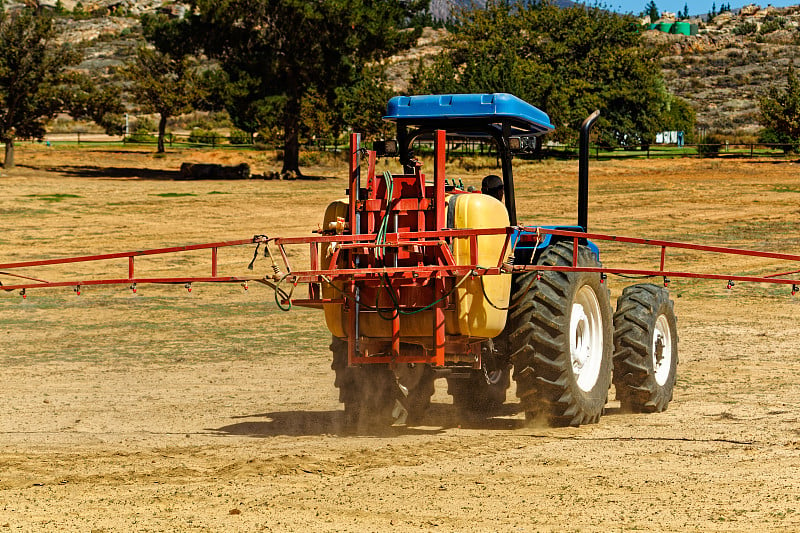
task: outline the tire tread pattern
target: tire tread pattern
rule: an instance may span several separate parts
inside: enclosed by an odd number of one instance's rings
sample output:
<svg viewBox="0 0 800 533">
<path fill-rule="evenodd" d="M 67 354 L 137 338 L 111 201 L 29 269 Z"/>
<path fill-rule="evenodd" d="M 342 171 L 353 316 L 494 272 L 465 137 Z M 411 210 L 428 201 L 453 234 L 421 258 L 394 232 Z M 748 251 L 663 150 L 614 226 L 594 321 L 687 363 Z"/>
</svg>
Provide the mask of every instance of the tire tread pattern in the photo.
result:
<svg viewBox="0 0 800 533">
<path fill-rule="evenodd" d="M 435 390 L 434 385 L 435 376 L 433 370 L 428 367 L 417 385 L 410 390 L 401 388 L 393 371 L 385 364 L 372 364 L 350 367 L 348 363 L 347 350 L 347 341 L 334 337 L 330 346 L 333 356 L 331 367 L 335 372 L 334 384 L 339 390 L 339 401 L 344 404 L 346 427 L 353 429 L 368 429 L 372 427 L 384 427 L 396 424 L 414 423 L 419 422 L 430 405 Z"/>
<path fill-rule="evenodd" d="M 678 340 L 673 301 L 669 299 L 668 289 L 652 284 L 637 284 L 626 288 L 618 299 L 616 311 L 614 315 L 614 342 L 615 346 L 613 380 L 622 409 L 627 411 L 651 413 L 664 411 L 672 399 L 678 361 L 677 344 Z M 664 385 L 659 385 L 655 379 L 651 350 L 653 332 L 657 317 L 663 313 L 668 319 L 673 343 L 670 375 Z"/>
<path fill-rule="evenodd" d="M 544 415 L 551 425 L 559 426 L 597 423 L 606 403 L 611 376 L 612 336 L 610 296 L 605 285 L 601 285 L 599 274 L 582 274 L 543 270 L 536 281 L 537 272 L 525 272 L 515 276 L 512 286 L 512 301 L 522 301 L 510 315 L 511 330 L 509 336 L 517 392 L 522 408 L 530 419 Z M 569 348 L 569 320 L 572 302 L 570 297 L 577 289 L 573 286 L 579 279 L 590 280 L 599 288 L 598 299 L 603 317 L 604 359 L 595 389 L 590 395 L 578 389 L 572 369 Z M 550 266 L 571 266 L 573 258 L 573 244 L 568 242 L 560 242 L 552 245 L 544 252 L 538 264 Z M 587 247 L 579 246 L 577 263 L 582 266 L 599 266 L 599 261 Z"/>
</svg>

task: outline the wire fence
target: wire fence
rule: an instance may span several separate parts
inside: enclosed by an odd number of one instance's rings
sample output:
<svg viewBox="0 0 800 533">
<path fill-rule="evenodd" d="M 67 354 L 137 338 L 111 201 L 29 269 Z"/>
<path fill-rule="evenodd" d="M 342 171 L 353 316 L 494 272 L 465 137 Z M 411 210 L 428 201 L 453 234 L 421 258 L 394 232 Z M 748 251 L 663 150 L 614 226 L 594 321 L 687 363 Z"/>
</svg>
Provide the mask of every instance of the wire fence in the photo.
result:
<svg viewBox="0 0 800 533">
<path fill-rule="evenodd" d="M 613 149 L 599 145 L 590 145 L 591 154 L 594 159 L 636 159 L 696 157 L 743 158 L 776 158 L 796 156 L 791 145 L 768 143 L 701 143 L 684 145 L 662 144 L 627 146 Z M 283 149 L 282 143 L 244 138 L 240 135 L 231 137 L 220 134 L 201 135 L 196 133 L 188 134 L 168 133 L 164 140 L 166 146 L 171 148 L 182 147 L 269 150 L 279 151 Z M 137 134 L 119 137 L 88 133 L 75 132 L 49 135 L 43 140 L 31 142 L 52 145 L 89 144 L 138 145 L 157 145 L 157 134 Z M 479 139 L 448 139 L 447 144 L 448 157 L 482 156 L 497 157 L 495 144 Z M 569 159 L 578 157 L 578 145 L 547 143 L 534 152 L 519 154 L 521 159 L 537 159 L 552 158 Z M 338 153 L 347 150 L 347 143 L 338 139 L 308 141 L 301 144 L 301 151 Z M 430 140 L 415 141 L 412 149 L 419 154 L 433 153 L 433 144 Z"/>
</svg>

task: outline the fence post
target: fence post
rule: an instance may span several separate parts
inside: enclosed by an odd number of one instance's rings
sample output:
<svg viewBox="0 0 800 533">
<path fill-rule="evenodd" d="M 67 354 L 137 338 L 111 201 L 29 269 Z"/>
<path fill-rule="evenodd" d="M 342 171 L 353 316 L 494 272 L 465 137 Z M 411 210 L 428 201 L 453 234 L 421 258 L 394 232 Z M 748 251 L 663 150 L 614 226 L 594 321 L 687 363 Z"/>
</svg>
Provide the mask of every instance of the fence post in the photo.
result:
<svg viewBox="0 0 800 533">
<path fill-rule="evenodd" d="M 754 147 L 753 143 L 751 143 L 750 148 L 750 156 L 752 159 L 754 151 Z"/>
<path fill-rule="evenodd" d="M 80 132 L 77 132 L 77 143 L 79 146 L 81 142 L 80 137 Z"/>
</svg>

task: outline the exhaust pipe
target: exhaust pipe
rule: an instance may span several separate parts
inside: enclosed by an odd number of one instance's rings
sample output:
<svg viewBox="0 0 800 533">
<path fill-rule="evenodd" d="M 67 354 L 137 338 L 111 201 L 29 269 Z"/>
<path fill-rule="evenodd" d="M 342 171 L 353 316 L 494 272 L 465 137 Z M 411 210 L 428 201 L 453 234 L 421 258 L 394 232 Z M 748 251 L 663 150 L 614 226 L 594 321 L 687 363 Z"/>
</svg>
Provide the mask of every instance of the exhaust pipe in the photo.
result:
<svg viewBox="0 0 800 533">
<path fill-rule="evenodd" d="M 582 227 L 584 232 L 588 231 L 587 219 L 588 217 L 588 190 L 589 158 L 589 138 L 591 129 L 600 114 L 599 110 L 596 110 L 583 121 L 580 131 L 579 154 L 579 173 L 578 196 L 578 226 Z"/>
</svg>

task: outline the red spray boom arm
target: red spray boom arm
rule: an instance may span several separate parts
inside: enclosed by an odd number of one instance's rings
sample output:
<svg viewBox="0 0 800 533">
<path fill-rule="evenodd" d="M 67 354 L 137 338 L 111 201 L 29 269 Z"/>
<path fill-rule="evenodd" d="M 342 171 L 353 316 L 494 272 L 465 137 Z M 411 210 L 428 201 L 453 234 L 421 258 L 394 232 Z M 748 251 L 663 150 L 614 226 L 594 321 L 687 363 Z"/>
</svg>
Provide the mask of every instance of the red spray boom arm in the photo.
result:
<svg viewBox="0 0 800 533">
<path fill-rule="evenodd" d="M 534 227 L 506 227 L 474 230 L 448 230 L 387 234 L 385 243 L 376 244 L 374 235 L 329 235 L 289 238 L 271 238 L 261 235 L 246 239 L 124 252 L 5 263 L 0 263 L 0 289 L 8 291 L 42 288 L 102 285 L 228 283 L 260 282 L 273 287 L 280 281 L 315 285 L 337 281 L 383 277 L 422 280 L 437 274 L 452 277 L 495 275 L 502 273 L 551 270 L 580 272 L 585 271 L 634 276 L 662 277 L 666 281 L 673 278 L 713 279 L 727 281 L 730 288 L 737 281 L 790 285 L 794 295 L 800 285 L 800 255 L 733 248 Z M 506 247 L 510 247 L 512 256 L 515 248 L 511 236 L 519 232 L 535 235 L 539 241 L 547 235 L 574 241 L 608 241 L 639 247 L 654 247 L 660 251 L 660 260 L 651 268 L 635 268 L 610 266 L 596 267 L 579 267 L 576 260 L 569 266 L 516 265 L 501 261 Z M 329 267 L 322 268 L 320 260 L 320 245 L 336 242 L 335 253 L 354 251 L 376 254 L 379 248 L 434 247 L 443 257 L 442 264 L 410 267 L 376 267 L 340 268 L 332 260 Z M 703 272 L 668 267 L 668 251 L 687 250 L 724 256 L 746 256 L 792 263 L 795 268 L 756 275 L 751 274 Z M 136 275 L 135 257 L 183 253 L 198 250 L 211 250 L 210 276 L 149 277 Z M 266 276 L 225 276 L 218 273 L 218 249 L 252 245 L 265 246 L 265 255 L 272 260 L 273 272 Z M 109 277 L 90 277 L 65 280 L 47 280 L 36 277 L 33 272 L 38 267 L 78 263 L 93 263 L 128 258 L 127 276 Z M 455 237 L 471 239 L 477 258 L 477 236 L 506 234 L 506 245 L 497 262 L 483 265 L 474 262 L 456 265 L 450 254 L 450 244 Z M 308 269 L 295 270 L 288 259 L 287 246 L 309 246 L 310 265 Z M 316 307 L 323 303 L 314 287 L 309 287 L 309 297 L 293 303 Z M 276 248 L 280 260 L 276 262 L 270 246 Z M 10 284 L 9 279 L 20 280 Z"/>
</svg>

